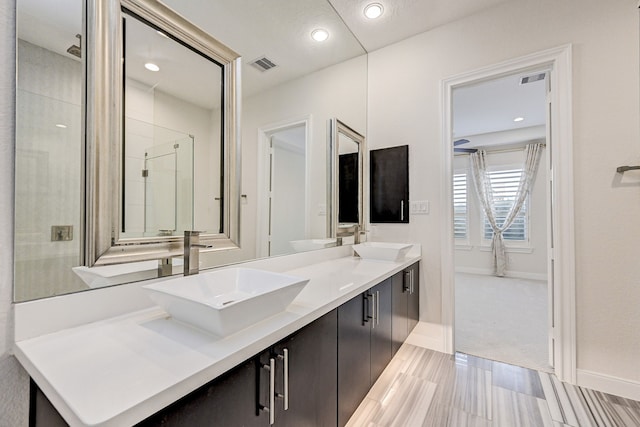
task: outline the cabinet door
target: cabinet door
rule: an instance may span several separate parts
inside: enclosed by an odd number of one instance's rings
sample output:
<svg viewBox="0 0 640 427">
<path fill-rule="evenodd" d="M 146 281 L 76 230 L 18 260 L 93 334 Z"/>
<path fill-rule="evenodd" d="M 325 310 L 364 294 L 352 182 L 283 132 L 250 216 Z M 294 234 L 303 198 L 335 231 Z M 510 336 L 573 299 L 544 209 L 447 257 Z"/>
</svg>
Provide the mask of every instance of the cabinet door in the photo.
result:
<svg viewBox="0 0 640 427">
<path fill-rule="evenodd" d="M 29 427 L 67 427 L 68 425 L 54 407 L 35 382 L 31 378 L 30 383 L 30 402 Z"/>
<path fill-rule="evenodd" d="M 411 283 L 410 283 L 408 299 L 408 334 L 412 331 L 419 321 L 419 296 L 420 292 L 419 267 L 419 263 L 416 263 L 408 268 Z"/>
<path fill-rule="evenodd" d="M 276 400 L 275 426 L 282 427 L 334 427 L 337 422 L 337 323 L 338 317 L 336 309 L 310 324 L 275 346 L 273 350 L 277 360 L 276 392 L 284 396 Z M 288 392 L 285 396 L 284 378 L 286 374 L 288 381 Z M 285 411 L 285 398 L 288 398 L 288 409 Z M 287 363 L 285 367 L 285 350 Z"/>
<path fill-rule="evenodd" d="M 343 427 L 355 411 L 368 392 L 370 385 L 370 340 L 369 299 L 362 294 L 341 305 L 338 309 L 338 426 Z"/>
<path fill-rule="evenodd" d="M 370 223 L 409 223 L 409 182 L 408 159 L 409 154 L 408 145 L 374 150 L 370 150 Z"/>
<path fill-rule="evenodd" d="M 392 353 L 394 356 L 408 336 L 408 290 L 405 284 L 404 272 L 401 271 L 392 276 L 392 334 Z"/>
<path fill-rule="evenodd" d="M 139 424 L 137 426 L 214 426 L 237 427 L 255 427 L 268 425 L 268 416 L 263 413 L 257 413 L 256 394 L 256 376 L 258 369 L 255 359 L 251 359 L 183 398 Z"/>
<path fill-rule="evenodd" d="M 369 292 L 371 296 L 373 318 L 371 324 L 371 340 L 370 344 L 371 358 L 371 384 L 373 384 L 378 378 L 392 358 L 392 279 L 390 278 L 372 288 Z"/>
</svg>

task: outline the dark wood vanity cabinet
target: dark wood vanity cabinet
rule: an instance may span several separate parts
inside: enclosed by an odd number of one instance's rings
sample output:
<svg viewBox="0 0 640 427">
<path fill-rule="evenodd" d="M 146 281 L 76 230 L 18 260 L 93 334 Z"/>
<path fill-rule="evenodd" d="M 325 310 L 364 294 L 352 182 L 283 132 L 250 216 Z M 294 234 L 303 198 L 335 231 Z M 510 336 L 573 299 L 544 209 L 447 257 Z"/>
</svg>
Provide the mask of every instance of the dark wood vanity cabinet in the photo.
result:
<svg viewBox="0 0 640 427">
<path fill-rule="evenodd" d="M 294 426 L 336 426 L 337 382 L 337 310 L 333 310 L 267 350 L 139 424 L 139 427 L 162 426 L 183 426 L 268 427 L 271 423 L 270 412 L 273 411 L 273 425 L 281 427 Z M 270 378 L 273 366 L 274 388 L 270 387 Z M 270 399 L 271 393 L 275 395 L 272 403 Z M 285 376 L 288 390 L 285 390 Z"/>
<path fill-rule="evenodd" d="M 417 324 L 419 319 L 419 263 L 416 263 L 391 277 L 392 285 L 393 318 L 392 335 L 392 353 L 394 356 L 408 336 Z"/>
<path fill-rule="evenodd" d="M 137 427 L 164 426 L 183 426 L 268 427 L 273 419 L 273 426 L 289 427 L 308 426 L 318 427 L 344 426 L 353 414 L 418 320 L 419 287 L 418 282 L 419 267 L 416 263 L 352 299 L 274 345 L 141 422 Z M 30 427 L 67 425 L 34 382 L 32 382 L 30 417 Z M 272 389 L 270 384 L 271 366 L 274 381 Z M 272 392 L 274 397 L 272 403 L 269 396 Z"/>
<path fill-rule="evenodd" d="M 391 359 L 392 296 L 391 279 L 387 279 L 369 290 L 345 303 L 338 308 L 338 426 L 344 426 L 366 395 L 372 385 L 382 372 Z"/>
</svg>

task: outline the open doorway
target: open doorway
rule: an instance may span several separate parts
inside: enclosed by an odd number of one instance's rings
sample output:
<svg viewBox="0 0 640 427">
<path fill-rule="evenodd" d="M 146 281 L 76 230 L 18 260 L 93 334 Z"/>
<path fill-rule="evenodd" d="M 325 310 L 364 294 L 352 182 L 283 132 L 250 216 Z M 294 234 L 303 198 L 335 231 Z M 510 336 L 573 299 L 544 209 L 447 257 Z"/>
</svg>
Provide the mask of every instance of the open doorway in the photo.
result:
<svg viewBox="0 0 640 427">
<path fill-rule="evenodd" d="M 552 371 L 552 344 L 549 312 L 552 312 L 548 270 L 551 202 L 548 190 L 550 177 L 548 162 L 548 110 L 547 98 L 550 70 L 542 67 L 470 83 L 454 88 L 452 94 L 453 183 L 455 294 L 455 351 L 543 371 Z M 505 266 L 497 268 L 501 257 Z M 505 253 L 498 254 L 503 244 Z M 502 235 L 500 244 L 495 240 Z"/>
<path fill-rule="evenodd" d="M 442 81 L 443 107 L 443 163 L 442 176 L 443 182 L 452 182 L 453 170 L 453 119 L 452 114 L 453 92 L 455 88 L 529 70 L 549 69 L 548 78 L 547 111 L 548 117 L 547 140 L 552 142 L 546 147 L 548 164 L 552 177 L 548 190 L 552 206 L 548 229 L 554 231 L 547 237 L 551 247 L 548 253 L 548 273 L 549 297 L 554 302 L 549 305 L 550 352 L 549 356 L 553 363 L 554 373 L 559 380 L 575 384 L 577 380 L 576 359 L 576 297 L 573 160 L 572 109 L 572 45 L 564 45 L 502 62 L 448 78 Z M 453 185 L 447 185 L 442 188 L 442 206 L 452 206 L 443 212 L 443 223 L 441 243 L 442 321 L 443 326 L 442 347 L 444 351 L 451 354 L 455 353 L 455 244 L 454 240 Z"/>
</svg>

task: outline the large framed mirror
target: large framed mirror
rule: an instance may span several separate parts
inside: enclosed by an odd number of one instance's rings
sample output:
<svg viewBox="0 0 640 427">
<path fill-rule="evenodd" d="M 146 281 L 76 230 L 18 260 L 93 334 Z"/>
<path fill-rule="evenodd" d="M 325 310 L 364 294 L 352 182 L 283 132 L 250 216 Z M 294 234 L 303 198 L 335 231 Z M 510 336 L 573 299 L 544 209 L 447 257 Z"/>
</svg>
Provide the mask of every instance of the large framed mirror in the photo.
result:
<svg viewBox="0 0 640 427">
<path fill-rule="evenodd" d="M 200 239 L 216 252 L 238 247 L 239 207 L 239 101 L 239 55 L 162 3 L 154 0 L 103 0 L 95 3 L 95 10 L 89 7 L 89 15 L 108 16 L 107 20 L 94 19 L 93 52 L 87 58 L 89 87 L 103 87 L 103 91 L 87 91 L 88 163 L 96 166 L 89 169 L 86 264 L 90 266 L 168 258 L 181 254 L 184 230 L 202 230 Z M 115 85 L 106 87 L 100 83 L 113 78 Z M 113 37 L 113 45 L 100 42 L 108 37 Z M 100 171 L 109 171 L 107 177 Z"/>
</svg>

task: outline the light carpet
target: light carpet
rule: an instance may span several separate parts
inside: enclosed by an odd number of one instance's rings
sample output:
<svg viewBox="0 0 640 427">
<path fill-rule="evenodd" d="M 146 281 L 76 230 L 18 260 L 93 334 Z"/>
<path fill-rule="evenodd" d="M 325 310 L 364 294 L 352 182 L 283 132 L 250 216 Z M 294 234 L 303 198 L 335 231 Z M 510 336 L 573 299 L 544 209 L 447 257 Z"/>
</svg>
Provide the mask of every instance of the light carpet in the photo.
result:
<svg viewBox="0 0 640 427">
<path fill-rule="evenodd" d="M 551 372 L 552 368 L 548 365 L 547 285 L 545 281 L 456 273 L 455 342 L 456 351 L 541 371 Z"/>
</svg>

